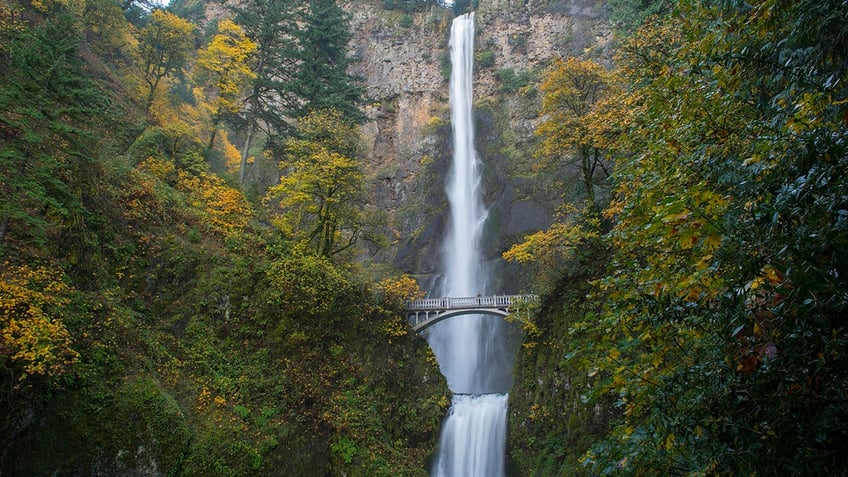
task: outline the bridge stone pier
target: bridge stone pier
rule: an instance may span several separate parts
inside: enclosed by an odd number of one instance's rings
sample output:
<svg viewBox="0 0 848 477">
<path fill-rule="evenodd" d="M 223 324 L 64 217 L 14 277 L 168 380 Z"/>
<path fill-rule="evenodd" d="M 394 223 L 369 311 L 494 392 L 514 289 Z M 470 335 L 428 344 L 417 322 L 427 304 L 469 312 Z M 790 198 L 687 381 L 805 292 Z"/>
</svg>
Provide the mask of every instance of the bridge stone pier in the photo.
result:
<svg viewBox="0 0 848 477">
<path fill-rule="evenodd" d="M 406 315 L 415 332 L 419 332 L 436 323 L 454 316 L 472 314 L 477 315 L 481 314 L 506 317 L 516 310 L 520 305 L 534 303 L 538 303 L 538 295 L 498 295 L 496 296 L 459 297 L 428 298 L 410 301 L 406 308 Z"/>
</svg>

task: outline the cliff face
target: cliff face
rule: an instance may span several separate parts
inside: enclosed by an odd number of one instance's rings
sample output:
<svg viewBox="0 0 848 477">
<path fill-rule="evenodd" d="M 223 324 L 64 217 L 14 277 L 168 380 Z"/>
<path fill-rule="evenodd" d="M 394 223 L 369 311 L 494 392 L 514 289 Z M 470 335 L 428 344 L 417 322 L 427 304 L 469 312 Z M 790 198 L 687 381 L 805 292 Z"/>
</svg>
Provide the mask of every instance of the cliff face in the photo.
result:
<svg viewBox="0 0 848 477">
<path fill-rule="evenodd" d="M 432 271 L 433 267 L 424 265 L 419 259 L 429 253 L 410 255 L 411 261 L 397 258 L 404 245 L 420 238 L 423 229 L 442 205 L 437 203 L 440 188 L 437 182 L 424 177 L 425 166 L 437 156 L 444 156 L 446 150 L 437 155 L 436 150 L 444 149 L 444 135 L 432 134 L 447 124 L 449 112 L 447 85 L 442 66 L 452 14 L 450 10 L 437 7 L 411 15 L 384 10 L 380 1 L 356 1 L 346 5 L 352 16 L 352 24 L 355 34 L 351 47 L 352 54 L 359 60 L 353 67 L 353 73 L 363 77 L 367 86 L 366 114 L 373 120 L 363 126 L 368 149 L 367 171 L 373 185 L 373 193 L 379 208 L 388 212 L 389 222 L 386 233 L 392 246 L 378 254 L 375 260 L 396 263 L 407 272 Z M 429 204 L 430 214 L 415 213 L 408 209 L 414 205 Z"/>
<path fill-rule="evenodd" d="M 409 273 L 429 275 L 440 269 L 439 247 L 446 223 L 445 176 L 451 153 L 448 92 L 449 64 L 448 40 L 453 11 L 436 6 L 411 14 L 385 10 L 379 0 L 356 0 L 343 5 L 352 14 L 352 52 L 359 60 L 353 71 L 366 80 L 370 121 L 364 128 L 369 151 L 367 168 L 377 205 L 389 214 L 389 249 L 378 253 L 373 259 L 391 263 Z M 586 56 L 605 60 L 610 33 L 601 0 L 481 0 L 477 12 L 475 110 L 478 151 L 484 164 L 485 197 L 490 213 L 486 252 L 502 281 L 492 291 L 516 292 L 514 270 L 507 270 L 499 259 L 500 253 L 526 234 L 546 227 L 551 222 L 550 198 L 562 194 L 548 178 L 535 177 L 530 165 L 540 102 L 537 86 L 543 69 L 555 56 Z"/>
</svg>

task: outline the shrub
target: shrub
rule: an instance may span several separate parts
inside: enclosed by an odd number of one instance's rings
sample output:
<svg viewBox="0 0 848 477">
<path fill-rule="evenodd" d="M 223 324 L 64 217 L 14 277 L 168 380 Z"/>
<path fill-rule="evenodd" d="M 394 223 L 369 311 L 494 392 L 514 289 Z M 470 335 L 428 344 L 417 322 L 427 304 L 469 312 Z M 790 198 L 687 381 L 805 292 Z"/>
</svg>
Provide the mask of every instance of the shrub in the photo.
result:
<svg viewBox="0 0 848 477">
<path fill-rule="evenodd" d="M 489 50 L 485 50 L 477 53 L 476 58 L 478 65 L 482 68 L 490 68 L 494 66 L 495 62 L 495 55 L 493 51 Z"/>
</svg>

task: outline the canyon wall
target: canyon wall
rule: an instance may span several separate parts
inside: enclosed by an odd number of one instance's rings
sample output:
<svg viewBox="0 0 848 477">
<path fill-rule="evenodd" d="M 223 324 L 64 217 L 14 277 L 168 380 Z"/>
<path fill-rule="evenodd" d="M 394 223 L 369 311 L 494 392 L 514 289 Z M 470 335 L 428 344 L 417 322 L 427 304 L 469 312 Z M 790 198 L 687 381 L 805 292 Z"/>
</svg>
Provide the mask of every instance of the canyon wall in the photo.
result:
<svg viewBox="0 0 848 477">
<path fill-rule="evenodd" d="M 447 43 L 453 10 L 434 5 L 411 14 L 384 9 L 380 0 L 355 0 L 342 5 L 350 12 L 354 34 L 350 52 L 358 59 L 352 72 L 364 78 L 367 89 L 366 113 L 372 120 L 363 127 L 368 147 L 367 171 L 376 204 L 389 215 L 386 233 L 390 247 L 373 253 L 372 260 L 389 263 L 408 273 L 418 275 L 424 282 L 441 267 L 439 246 L 447 219 L 444 186 L 451 153 L 448 87 L 450 68 Z M 552 219 L 554 198 L 562 196 L 561 184 L 535 174 L 531 164 L 541 98 L 538 88 L 544 69 L 555 56 L 582 56 L 608 62 L 611 34 L 602 0 L 481 0 L 476 10 L 475 117 L 478 151 L 484 164 L 486 203 L 490 210 L 485 250 L 497 276 L 504 279 L 492 285 L 497 292 L 518 292 L 516 271 L 501 262 L 499 255 L 526 234 L 546 227 Z"/>
</svg>

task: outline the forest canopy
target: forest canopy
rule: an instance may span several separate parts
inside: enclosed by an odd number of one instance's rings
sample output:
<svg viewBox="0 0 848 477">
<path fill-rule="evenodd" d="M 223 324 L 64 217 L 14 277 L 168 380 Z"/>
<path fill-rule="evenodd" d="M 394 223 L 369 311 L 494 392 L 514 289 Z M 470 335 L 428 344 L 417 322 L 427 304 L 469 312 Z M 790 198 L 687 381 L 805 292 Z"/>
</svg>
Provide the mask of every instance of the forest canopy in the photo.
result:
<svg viewBox="0 0 848 477">
<path fill-rule="evenodd" d="M 547 306 L 527 328 L 533 331 L 518 364 L 534 401 L 515 403 L 527 417 L 514 425 L 515 456 L 527 474 L 560 475 L 844 475 L 848 470 L 848 397 L 846 313 L 848 225 L 846 196 L 848 157 L 848 49 L 848 10 L 841 1 L 726 2 L 687 0 L 656 8 L 656 2 L 610 2 L 611 7 L 628 14 L 617 40 L 617 55 L 610 70 L 570 59 L 553 63 L 542 86 L 547 117 L 536 131 L 541 136 L 540 168 L 552 167 L 550 162 L 593 157 L 606 167 L 584 174 L 584 200 L 566 205 L 558 223 L 514 246 L 504 257 L 537 266 L 539 283 L 547 292 Z M 565 379 L 572 387 L 543 391 L 535 381 Z M 595 81 L 574 81 L 592 73 L 603 80 L 609 96 L 599 98 Z M 538 363 L 546 363 L 547 376 L 538 376 Z M 579 127 L 560 127 L 579 118 Z M 574 403 L 565 414 L 561 402 Z"/>
<path fill-rule="evenodd" d="M 146 2 L 44 0 L 37 2 L 3 2 L 0 6 L 0 475 L 123 475 L 148 470 L 166 475 L 419 475 L 436 443 L 438 425 L 447 403 L 443 381 L 424 342 L 410 333 L 401 313 L 404 300 L 419 295 L 413 279 L 356 263 L 361 239 L 379 224 L 379 214 L 368 214 L 358 124 L 362 123 L 360 79 L 348 74 L 348 17 L 334 1 L 290 2 L 246 1 L 212 22 L 205 19 L 203 2 L 174 2 L 168 9 Z"/>
</svg>

